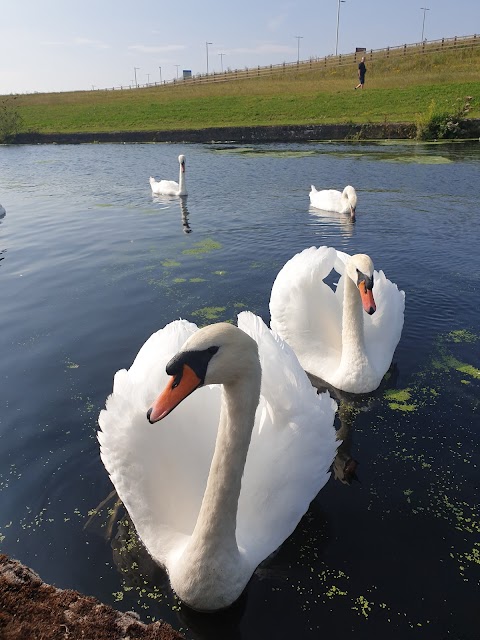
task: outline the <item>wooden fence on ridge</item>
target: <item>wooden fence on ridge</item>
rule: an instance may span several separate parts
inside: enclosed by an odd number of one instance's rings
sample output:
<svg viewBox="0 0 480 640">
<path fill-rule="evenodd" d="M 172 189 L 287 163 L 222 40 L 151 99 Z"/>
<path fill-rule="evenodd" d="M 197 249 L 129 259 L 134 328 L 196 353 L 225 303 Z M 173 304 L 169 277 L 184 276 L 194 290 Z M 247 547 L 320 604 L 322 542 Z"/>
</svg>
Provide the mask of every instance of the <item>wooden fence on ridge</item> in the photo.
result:
<svg viewBox="0 0 480 640">
<path fill-rule="evenodd" d="M 363 55 L 369 61 L 419 54 L 427 54 L 450 50 L 459 50 L 480 46 L 480 36 L 475 34 L 470 36 L 458 36 L 436 40 L 366 51 L 361 51 L 337 56 L 313 57 L 309 60 L 234 70 L 229 69 L 223 72 L 215 72 L 208 74 L 198 74 L 186 79 L 180 78 L 168 81 L 108 88 L 102 90 L 117 90 L 173 86 L 182 86 L 186 85 L 224 82 L 261 77 L 276 76 L 294 71 L 300 72 L 310 70 L 316 70 L 355 64 Z"/>
</svg>

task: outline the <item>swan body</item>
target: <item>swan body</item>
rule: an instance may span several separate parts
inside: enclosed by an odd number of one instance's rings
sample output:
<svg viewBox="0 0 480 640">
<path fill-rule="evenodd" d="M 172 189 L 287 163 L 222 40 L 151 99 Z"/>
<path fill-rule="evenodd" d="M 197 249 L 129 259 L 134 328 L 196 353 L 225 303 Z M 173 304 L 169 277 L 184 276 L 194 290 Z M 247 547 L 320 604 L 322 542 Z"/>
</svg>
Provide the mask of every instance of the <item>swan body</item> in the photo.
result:
<svg viewBox="0 0 480 640">
<path fill-rule="evenodd" d="M 287 262 L 277 276 L 272 288 L 270 303 L 271 327 L 292 347 L 305 370 L 341 390 L 353 393 L 367 393 L 377 388 L 391 363 L 394 351 L 400 339 L 404 321 L 405 294 L 380 271 L 374 271 L 372 261 L 368 256 L 361 254 L 350 256 L 333 248 L 323 246 L 319 248 L 313 247 L 306 249 Z M 341 275 L 335 293 L 324 281 L 333 269 Z"/>
<path fill-rule="evenodd" d="M 138 534 L 154 560 L 166 568 L 175 593 L 193 609 L 215 610 L 229 606 L 240 596 L 259 563 L 276 550 L 294 530 L 315 496 L 327 481 L 337 446 L 333 424 L 336 404 L 327 393 L 317 395 L 292 350 L 251 313 L 245 311 L 238 316 L 238 328 L 225 322 L 200 328 L 182 319 L 171 323 L 147 339 L 129 370 L 121 370 L 115 374 L 113 392 L 99 416 L 101 457 L 115 487 L 131 517 Z M 149 424 L 163 419 L 163 424 Z"/>
<path fill-rule="evenodd" d="M 157 181 L 152 177 L 149 178 L 150 185 L 153 193 L 157 195 L 163 195 L 186 196 L 187 194 L 185 176 L 186 161 L 184 155 L 179 155 L 178 159 L 179 165 L 179 183 L 171 180 L 163 180 Z"/>
<path fill-rule="evenodd" d="M 311 205 L 316 208 L 339 213 L 350 213 L 352 217 L 355 217 L 357 202 L 357 195 L 354 187 L 347 185 L 342 192 L 335 190 L 317 190 L 315 186 L 311 184 L 311 190 L 309 195 Z"/>
</svg>

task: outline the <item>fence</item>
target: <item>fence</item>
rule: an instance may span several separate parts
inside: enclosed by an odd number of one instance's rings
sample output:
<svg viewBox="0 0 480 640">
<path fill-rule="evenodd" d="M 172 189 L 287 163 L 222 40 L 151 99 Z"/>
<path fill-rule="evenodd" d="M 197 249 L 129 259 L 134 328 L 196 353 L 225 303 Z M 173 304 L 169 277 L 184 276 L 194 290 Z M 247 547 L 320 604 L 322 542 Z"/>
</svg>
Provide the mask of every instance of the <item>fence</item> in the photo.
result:
<svg viewBox="0 0 480 640">
<path fill-rule="evenodd" d="M 220 73 L 198 74 L 186 79 L 180 78 L 167 81 L 131 86 L 123 86 L 103 89 L 107 90 L 118 90 L 160 87 L 182 86 L 186 85 L 224 82 L 262 77 L 273 76 L 295 71 L 299 72 L 351 65 L 355 63 L 363 56 L 370 61 L 409 55 L 428 54 L 447 50 L 472 48 L 480 46 L 480 36 L 475 34 L 470 36 L 456 36 L 452 38 L 444 38 L 440 40 L 426 41 L 419 43 L 389 47 L 382 49 L 363 51 L 336 56 L 332 55 L 321 58 L 310 58 L 309 60 L 236 70 L 228 70 Z"/>
</svg>

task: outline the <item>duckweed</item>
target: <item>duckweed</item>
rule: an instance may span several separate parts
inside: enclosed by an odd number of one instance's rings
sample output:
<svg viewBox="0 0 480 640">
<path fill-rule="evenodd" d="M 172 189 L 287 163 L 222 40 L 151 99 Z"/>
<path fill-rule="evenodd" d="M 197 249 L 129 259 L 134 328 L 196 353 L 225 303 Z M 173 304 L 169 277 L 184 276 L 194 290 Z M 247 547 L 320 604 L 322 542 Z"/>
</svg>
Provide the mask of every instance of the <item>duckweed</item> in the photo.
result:
<svg viewBox="0 0 480 640">
<path fill-rule="evenodd" d="M 203 240 L 194 243 L 192 248 L 183 250 L 182 253 L 186 255 L 199 255 L 209 253 L 215 250 L 221 249 L 222 247 L 221 243 L 210 238 L 207 238 Z"/>
</svg>

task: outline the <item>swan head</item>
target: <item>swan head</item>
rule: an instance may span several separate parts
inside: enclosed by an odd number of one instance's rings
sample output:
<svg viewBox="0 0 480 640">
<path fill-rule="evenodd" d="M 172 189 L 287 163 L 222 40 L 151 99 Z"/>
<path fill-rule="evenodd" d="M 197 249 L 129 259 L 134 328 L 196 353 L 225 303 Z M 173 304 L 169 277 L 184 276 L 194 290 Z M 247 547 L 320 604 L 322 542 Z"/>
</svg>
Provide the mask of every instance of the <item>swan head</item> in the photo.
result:
<svg viewBox="0 0 480 640">
<path fill-rule="evenodd" d="M 376 305 L 373 296 L 374 274 L 374 267 L 373 262 L 369 256 L 365 254 L 357 254 L 352 256 L 346 265 L 346 273 L 356 285 L 359 291 L 363 307 L 366 313 L 372 315 L 376 309 Z"/>
<path fill-rule="evenodd" d="M 180 156 L 179 154 L 178 160 L 182 172 L 185 172 L 186 162 L 185 156 L 182 153 Z"/>
<path fill-rule="evenodd" d="M 257 343 L 242 330 L 228 323 L 217 323 L 200 329 L 189 338 L 178 353 L 166 364 L 166 371 L 170 378 L 165 388 L 153 403 L 147 413 L 148 420 L 153 423 L 166 417 L 178 404 L 199 387 L 212 384 L 233 384 L 244 376 L 257 377 L 259 389 L 261 374 Z"/>
<path fill-rule="evenodd" d="M 357 195 L 355 190 L 353 186 L 347 185 L 343 191 L 343 194 L 347 199 L 349 203 L 351 216 L 352 219 L 355 219 L 356 210 L 357 202 Z"/>
</svg>

